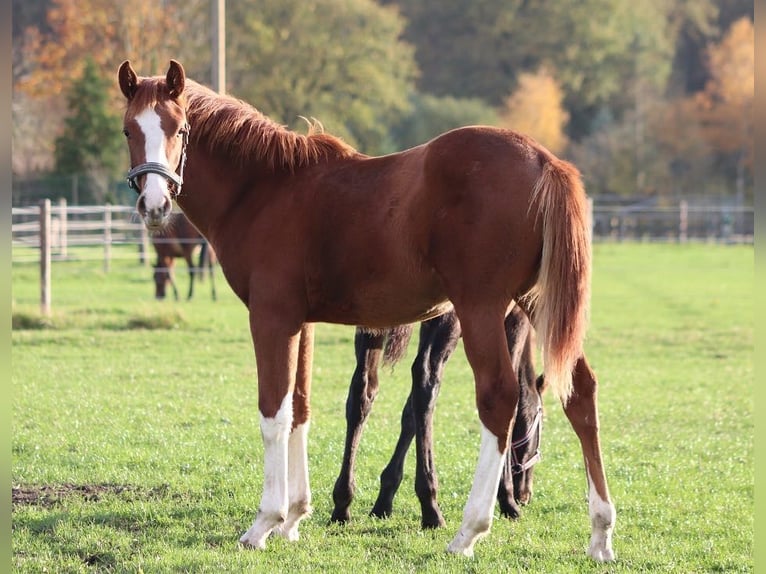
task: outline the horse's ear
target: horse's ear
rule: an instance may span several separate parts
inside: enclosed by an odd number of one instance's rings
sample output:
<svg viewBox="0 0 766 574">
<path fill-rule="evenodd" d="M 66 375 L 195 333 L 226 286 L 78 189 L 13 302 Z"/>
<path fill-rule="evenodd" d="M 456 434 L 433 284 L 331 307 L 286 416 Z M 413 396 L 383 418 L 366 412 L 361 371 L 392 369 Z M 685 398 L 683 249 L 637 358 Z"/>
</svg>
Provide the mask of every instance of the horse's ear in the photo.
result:
<svg viewBox="0 0 766 574">
<path fill-rule="evenodd" d="M 118 72 L 118 78 L 120 87 L 122 92 L 128 100 L 131 100 L 135 94 L 138 86 L 138 76 L 127 59 L 121 65 Z"/>
<path fill-rule="evenodd" d="M 172 98 L 178 98 L 183 93 L 185 82 L 185 73 L 184 69 L 180 63 L 171 59 L 169 68 L 166 77 L 166 82 L 168 87 L 169 93 Z"/>
</svg>

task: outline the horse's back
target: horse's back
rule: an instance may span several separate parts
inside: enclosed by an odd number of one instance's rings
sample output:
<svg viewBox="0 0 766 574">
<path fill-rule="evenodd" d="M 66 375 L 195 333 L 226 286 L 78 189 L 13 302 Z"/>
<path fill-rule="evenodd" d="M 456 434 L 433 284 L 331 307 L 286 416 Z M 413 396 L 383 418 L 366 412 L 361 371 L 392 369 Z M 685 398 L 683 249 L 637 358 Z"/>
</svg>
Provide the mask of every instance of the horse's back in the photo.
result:
<svg viewBox="0 0 766 574">
<path fill-rule="evenodd" d="M 416 148 L 377 158 L 357 158 L 328 168 L 314 193 L 311 215 L 313 219 L 307 267 L 310 307 L 323 310 L 312 315 L 312 319 L 335 321 L 346 315 L 353 322 L 364 315 L 367 325 L 380 326 L 425 319 L 443 310 L 442 303 L 465 289 L 463 284 L 482 283 L 483 287 L 511 296 L 531 286 L 541 249 L 540 229 L 536 229 L 530 209 L 534 186 L 541 173 L 545 152 L 530 139 L 508 130 L 486 127 L 469 127 L 450 131 Z M 389 306 L 402 312 L 391 319 Z"/>
</svg>

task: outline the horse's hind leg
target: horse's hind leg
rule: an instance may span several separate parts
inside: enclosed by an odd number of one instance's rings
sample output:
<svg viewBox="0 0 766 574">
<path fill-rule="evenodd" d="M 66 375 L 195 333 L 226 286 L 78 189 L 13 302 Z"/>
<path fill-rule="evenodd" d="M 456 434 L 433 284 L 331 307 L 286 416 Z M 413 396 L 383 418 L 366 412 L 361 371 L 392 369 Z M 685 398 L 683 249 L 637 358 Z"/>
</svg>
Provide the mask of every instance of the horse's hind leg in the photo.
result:
<svg viewBox="0 0 766 574">
<path fill-rule="evenodd" d="M 610 499 L 606 478 L 601 456 L 597 402 L 597 381 L 584 356 L 578 360 L 573 373 L 573 392 L 564 408 L 566 414 L 581 443 L 584 458 L 589 491 L 589 510 L 592 531 L 588 555 L 598 561 L 610 561 L 614 559 L 614 553 L 612 547 L 612 534 L 616 518 L 616 511 Z"/>
<path fill-rule="evenodd" d="M 477 540 L 488 532 L 492 524 L 495 499 L 519 397 L 519 387 L 508 350 L 503 322 L 505 309 L 474 309 L 469 312 L 462 311 L 456 306 L 462 327 L 466 355 L 474 373 L 476 392 L 476 403 L 481 424 L 481 440 L 478 461 L 471 490 L 464 511 L 462 523 L 459 531 L 448 547 L 448 551 L 469 556 L 473 555 L 473 547 Z"/>
<path fill-rule="evenodd" d="M 379 494 L 369 515 L 381 518 L 389 517 L 392 513 L 394 497 L 402 481 L 405 458 L 415 434 L 415 418 L 412 406 L 412 398 L 413 392 L 411 391 L 402 410 L 400 428 L 400 434 L 392 456 L 389 462 L 381 473 Z"/>
<path fill-rule="evenodd" d="M 355 336 L 356 367 L 349 388 L 346 405 L 346 414 L 347 428 L 343 459 L 341 469 L 333 490 L 334 509 L 330 521 L 346 523 L 350 518 L 349 507 L 353 499 L 355 488 L 354 470 L 356 454 L 364 425 L 369 414 L 378 390 L 378 371 L 383 352 L 385 333 L 374 333 L 357 329 Z"/>
<path fill-rule="evenodd" d="M 444 366 L 454 350 L 460 335 L 460 326 L 455 313 L 451 312 L 422 323 L 418 353 L 412 365 L 412 388 L 402 413 L 400 436 L 391 459 L 381 475 L 380 493 L 370 514 L 381 517 L 388 516 L 392 513 L 393 499 L 402 480 L 404 460 L 412 439 L 416 437 L 417 453 L 415 489 L 421 505 L 422 527 L 427 528 L 443 527 L 445 523 L 437 502 L 438 484 L 433 457 L 433 413 L 441 382 Z"/>
</svg>

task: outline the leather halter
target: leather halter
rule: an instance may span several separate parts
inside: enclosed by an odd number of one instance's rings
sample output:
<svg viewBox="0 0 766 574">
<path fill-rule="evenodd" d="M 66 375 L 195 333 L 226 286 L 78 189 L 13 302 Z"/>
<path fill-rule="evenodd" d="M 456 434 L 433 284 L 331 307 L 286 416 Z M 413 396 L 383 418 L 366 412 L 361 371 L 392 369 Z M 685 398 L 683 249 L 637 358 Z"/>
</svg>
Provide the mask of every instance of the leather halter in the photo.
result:
<svg viewBox="0 0 766 574">
<path fill-rule="evenodd" d="M 542 423 L 542 406 L 538 406 L 537 412 L 532 424 L 525 436 L 511 443 L 510 448 L 510 459 L 506 464 L 514 475 L 523 473 L 541 460 L 541 455 L 539 447 L 541 437 Z M 530 442 L 536 433 L 538 437 L 538 446 L 533 456 L 526 461 L 522 464 L 516 454 L 516 450 Z"/>
<path fill-rule="evenodd" d="M 129 187 L 140 193 L 140 189 L 136 178 L 143 174 L 152 173 L 160 175 L 175 185 L 175 189 L 173 193 L 174 198 L 180 193 L 183 182 L 183 173 L 186 161 L 186 149 L 189 141 L 190 127 L 188 123 L 186 123 L 181 133 L 183 138 L 181 155 L 178 174 L 171 170 L 164 164 L 156 162 L 146 162 L 130 169 L 126 177 Z"/>
</svg>

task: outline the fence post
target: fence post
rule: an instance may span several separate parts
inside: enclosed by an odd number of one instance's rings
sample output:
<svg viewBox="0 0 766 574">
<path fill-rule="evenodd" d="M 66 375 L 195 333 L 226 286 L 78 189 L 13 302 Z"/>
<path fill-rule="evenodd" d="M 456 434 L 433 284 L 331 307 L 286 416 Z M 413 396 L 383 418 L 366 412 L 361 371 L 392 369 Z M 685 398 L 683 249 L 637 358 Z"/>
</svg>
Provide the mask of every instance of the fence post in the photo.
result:
<svg viewBox="0 0 766 574">
<path fill-rule="evenodd" d="M 687 200 L 681 200 L 679 206 L 679 243 L 686 243 L 688 239 L 688 204 Z"/>
<path fill-rule="evenodd" d="M 39 221 L 40 243 L 40 267 L 41 289 L 41 314 L 45 316 L 49 316 L 51 311 L 51 238 L 50 234 L 51 228 L 51 204 L 49 199 L 43 199 L 40 204 Z"/>
<path fill-rule="evenodd" d="M 111 249 L 112 237 L 112 221 L 111 204 L 107 203 L 106 202 L 104 212 L 104 270 L 107 274 L 110 270 Z"/>
<path fill-rule="evenodd" d="M 68 220 L 67 203 L 66 198 L 61 197 L 59 201 L 58 212 L 59 210 L 59 242 L 58 240 L 60 254 L 61 258 L 66 259 L 68 255 L 68 231 L 67 227 Z"/>
</svg>

